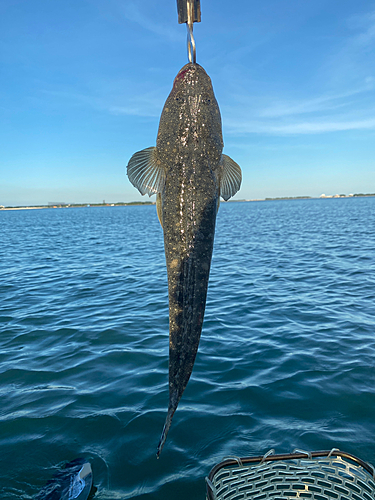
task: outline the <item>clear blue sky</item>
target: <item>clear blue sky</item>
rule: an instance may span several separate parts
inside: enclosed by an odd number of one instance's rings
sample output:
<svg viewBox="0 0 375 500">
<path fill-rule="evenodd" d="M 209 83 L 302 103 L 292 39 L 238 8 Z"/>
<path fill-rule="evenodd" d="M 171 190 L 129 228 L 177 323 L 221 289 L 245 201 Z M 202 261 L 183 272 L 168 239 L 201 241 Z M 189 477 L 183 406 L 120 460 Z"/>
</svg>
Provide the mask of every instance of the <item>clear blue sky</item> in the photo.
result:
<svg viewBox="0 0 375 500">
<path fill-rule="evenodd" d="M 186 25 L 178 25 L 176 0 L 0 0 L 0 205 L 44 204 L 50 201 L 75 202 L 108 202 L 146 200 L 130 184 L 125 174 L 128 159 L 136 151 L 155 144 L 160 113 L 178 70 L 187 62 Z M 298 1 L 294 0 L 233 1 L 201 0 L 202 22 L 194 25 L 198 61 L 211 77 L 222 114 L 225 151 L 242 166 L 244 183 L 236 198 L 248 198 L 366 192 L 375 192 L 375 5 L 373 1 L 333 0 Z"/>
</svg>

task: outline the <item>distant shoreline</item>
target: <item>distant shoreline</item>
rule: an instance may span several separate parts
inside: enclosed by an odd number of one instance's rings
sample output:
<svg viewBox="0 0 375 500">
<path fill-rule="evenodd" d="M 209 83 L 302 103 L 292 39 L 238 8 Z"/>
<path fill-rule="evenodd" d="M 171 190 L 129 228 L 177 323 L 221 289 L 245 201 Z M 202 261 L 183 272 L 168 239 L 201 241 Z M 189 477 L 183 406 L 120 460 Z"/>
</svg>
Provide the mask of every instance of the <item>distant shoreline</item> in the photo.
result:
<svg viewBox="0 0 375 500">
<path fill-rule="evenodd" d="M 49 209 L 64 208 L 104 207 L 123 206 L 132 206 L 155 205 L 155 202 L 150 201 L 148 202 L 129 202 L 107 203 L 74 204 L 63 204 L 32 206 L 25 206 L 7 207 L 0 205 L 0 211 L 21 210 Z M 318 197 L 305 196 L 285 197 L 277 197 L 273 198 L 269 197 L 260 199 L 249 199 L 229 200 L 229 202 L 251 202 L 266 201 L 289 200 L 314 199 L 329 199 L 346 198 L 369 197 L 375 197 L 375 193 L 365 194 L 361 193 L 347 195 L 343 194 L 329 195 L 322 195 Z"/>
<path fill-rule="evenodd" d="M 89 203 L 79 204 L 59 204 L 51 205 L 29 206 L 5 207 L 0 205 L 0 211 L 13 210 L 24 210 L 45 209 L 68 208 L 102 207 L 124 206 L 149 205 L 155 205 L 155 202 L 120 202 L 116 203 L 93 203 L 87 204 Z"/>
</svg>

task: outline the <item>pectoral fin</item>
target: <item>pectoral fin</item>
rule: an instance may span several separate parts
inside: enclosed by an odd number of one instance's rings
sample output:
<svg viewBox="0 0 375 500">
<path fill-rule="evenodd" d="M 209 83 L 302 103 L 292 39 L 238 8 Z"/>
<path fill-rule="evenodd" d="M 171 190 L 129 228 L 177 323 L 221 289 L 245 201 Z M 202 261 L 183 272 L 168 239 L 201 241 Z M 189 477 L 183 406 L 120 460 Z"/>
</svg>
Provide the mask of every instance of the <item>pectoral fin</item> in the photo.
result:
<svg viewBox="0 0 375 500">
<path fill-rule="evenodd" d="M 134 154 L 129 161 L 127 168 L 127 174 L 131 183 L 139 190 L 142 195 L 148 194 L 150 196 L 161 191 L 164 185 L 165 175 L 164 168 L 158 164 L 156 157 L 156 147 L 150 147 Z"/>
<path fill-rule="evenodd" d="M 221 162 L 222 169 L 222 173 L 220 181 L 220 194 L 222 198 L 226 201 L 237 193 L 240 188 L 242 177 L 241 169 L 237 163 L 232 160 L 229 156 L 223 154 Z"/>
</svg>

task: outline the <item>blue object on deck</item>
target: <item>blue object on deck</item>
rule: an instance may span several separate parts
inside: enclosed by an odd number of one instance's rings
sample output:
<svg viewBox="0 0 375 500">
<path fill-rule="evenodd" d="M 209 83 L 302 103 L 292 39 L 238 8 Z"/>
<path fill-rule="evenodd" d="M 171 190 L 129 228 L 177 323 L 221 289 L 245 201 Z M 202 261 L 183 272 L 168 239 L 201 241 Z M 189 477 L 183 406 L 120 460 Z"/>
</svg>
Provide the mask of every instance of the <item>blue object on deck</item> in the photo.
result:
<svg viewBox="0 0 375 500">
<path fill-rule="evenodd" d="M 53 477 L 39 493 L 35 498 L 35 500 L 87 500 L 88 497 L 92 488 L 93 477 L 90 463 L 84 459 L 78 458 L 66 464 L 65 468 L 57 472 Z"/>
</svg>

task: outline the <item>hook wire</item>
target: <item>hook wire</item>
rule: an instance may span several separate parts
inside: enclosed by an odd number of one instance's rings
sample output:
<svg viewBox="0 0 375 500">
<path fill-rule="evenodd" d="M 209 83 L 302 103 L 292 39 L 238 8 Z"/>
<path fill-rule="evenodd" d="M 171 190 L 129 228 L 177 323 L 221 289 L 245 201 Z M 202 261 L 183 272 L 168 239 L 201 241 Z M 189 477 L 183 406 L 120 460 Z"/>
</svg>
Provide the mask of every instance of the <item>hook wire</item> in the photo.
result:
<svg viewBox="0 0 375 500">
<path fill-rule="evenodd" d="M 187 38 L 187 42 L 188 54 L 189 62 L 195 64 L 196 62 L 196 46 L 193 34 L 194 12 L 194 7 L 193 0 L 187 0 Z"/>
</svg>

